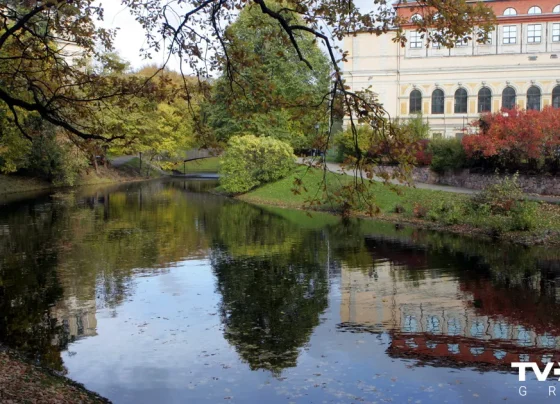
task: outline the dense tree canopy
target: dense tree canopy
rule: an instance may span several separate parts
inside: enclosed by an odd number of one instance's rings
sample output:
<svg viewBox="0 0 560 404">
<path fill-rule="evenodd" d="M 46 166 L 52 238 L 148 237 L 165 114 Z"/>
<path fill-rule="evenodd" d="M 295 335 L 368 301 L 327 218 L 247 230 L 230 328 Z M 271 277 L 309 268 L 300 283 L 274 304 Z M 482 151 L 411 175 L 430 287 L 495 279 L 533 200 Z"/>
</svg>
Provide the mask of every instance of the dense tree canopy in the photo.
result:
<svg viewBox="0 0 560 404">
<path fill-rule="evenodd" d="M 316 125 L 320 124 L 324 128 L 328 123 L 328 96 L 330 89 L 330 68 L 327 57 L 318 47 L 314 37 L 308 33 L 298 34 L 301 52 L 312 64 L 314 68 L 310 69 L 298 57 L 296 50 L 290 46 L 288 35 L 282 31 L 281 27 L 254 7 L 249 7 L 242 10 L 237 20 L 225 32 L 225 48 L 227 52 L 221 64 L 229 69 L 234 80 L 230 81 L 227 73 L 220 77 L 214 87 L 210 118 L 210 123 L 218 140 L 226 140 L 232 136 L 246 133 L 271 136 L 289 143 L 297 149 L 311 146 L 317 133 Z"/>
<path fill-rule="evenodd" d="M 103 18 L 103 9 L 95 0 L 31 0 L 21 1 L 7 0 L 0 5 L 0 53 L 0 99 L 10 111 L 17 126 L 20 122 L 19 115 L 23 112 L 36 112 L 46 120 L 63 128 L 81 139 L 106 139 L 100 132 L 95 112 L 110 99 L 129 103 L 128 95 L 150 90 L 145 79 L 100 74 L 96 69 L 86 69 L 82 63 L 70 63 L 67 44 L 77 45 L 94 66 L 103 60 L 103 54 L 111 49 L 114 32 L 99 27 L 95 21 Z M 295 51 L 301 61 L 311 69 L 321 69 L 314 55 L 306 53 L 309 35 L 322 42 L 336 72 L 331 96 L 342 92 L 347 108 L 363 117 L 381 112 L 379 105 L 344 88 L 338 64 L 345 54 L 339 54 L 333 42 L 352 32 L 363 31 L 379 35 L 396 28 L 398 42 L 407 41 L 401 30 L 403 22 L 396 14 L 392 4 L 381 1 L 375 11 L 362 14 L 353 1 L 321 0 L 285 1 L 280 9 L 271 0 L 194 0 L 178 1 L 142 0 L 122 0 L 122 4 L 133 14 L 146 30 L 147 45 L 142 52 L 147 56 L 165 46 L 164 51 L 170 56 L 175 53 L 181 60 L 181 73 L 192 73 L 200 77 L 208 77 L 221 69 L 230 81 L 239 81 L 239 75 L 234 68 L 236 59 L 248 57 L 244 52 L 228 52 L 228 36 L 227 27 L 238 15 L 240 10 L 247 7 L 264 15 L 284 32 L 286 53 Z M 470 4 L 466 1 L 419 0 L 414 7 L 425 17 L 415 22 L 420 30 L 426 32 L 430 26 L 437 28 L 439 42 L 450 45 L 458 37 L 470 36 L 484 39 L 485 31 L 491 23 L 492 11 L 481 3 Z M 246 33 L 257 29 L 253 26 L 247 26 Z"/>
</svg>

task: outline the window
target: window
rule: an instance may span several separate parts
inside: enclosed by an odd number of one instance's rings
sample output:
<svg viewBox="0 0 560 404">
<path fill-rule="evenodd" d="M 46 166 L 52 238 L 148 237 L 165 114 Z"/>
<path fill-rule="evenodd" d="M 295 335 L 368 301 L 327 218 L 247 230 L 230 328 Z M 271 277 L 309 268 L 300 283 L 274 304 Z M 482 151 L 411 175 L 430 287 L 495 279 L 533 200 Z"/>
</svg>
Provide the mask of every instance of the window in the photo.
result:
<svg viewBox="0 0 560 404">
<path fill-rule="evenodd" d="M 484 87 L 479 90 L 478 95 L 478 112 L 481 113 L 486 112 L 490 112 L 491 110 L 492 94 L 490 89 L 486 87 Z"/>
<path fill-rule="evenodd" d="M 553 12 L 554 13 L 560 13 L 560 5 L 558 5 L 554 7 Z"/>
<path fill-rule="evenodd" d="M 560 23 L 554 23 L 552 27 L 552 41 L 555 42 L 560 42 Z"/>
<path fill-rule="evenodd" d="M 420 91 L 418 90 L 414 90 L 410 93 L 409 102 L 409 113 L 411 114 L 416 113 L 420 113 L 422 110 L 422 95 Z"/>
<path fill-rule="evenodd" d="M 433 91 L 432 96 L 432 114 L 442 114 L 444 113 L 444 109 L 445 99 L 444 93 L 441 89 L 437 89 Z"/>
<path fill-rule="evenodd" d="M 437 133 L 433 133 L 432 136 L 433 139 L 442 139 L 443 137 L 442 133 L 438 133 L 440 132 Z"/>
<path fill-rule="evenodd" d="M 410 18 L 411 22 L 423 21 L 421 20 L 423 19 L 422 16 L 419 14 L 415 14 Z"/>
<path fill-rule="evenodd" d="M 517 26 L 512 25 L 510 26 L 504 26 L 503 29 L 503 44 L 514 44 L 516 43 L 517 33 Z"/>
<path fill-rule="evenodd" d="M 528 27 L 528 33 L 527 42 L 530 43 L 539 43 L 541 42 L 542 30 L 542 25 L 540 24 L 529 24 Z"/>
<path fill-rule="evenodd" d="M 531 86 L 527 92 L 527 109 L 530 110 L 540 110 L 541 102 L 541 92 L 539 88 L 535 86 Z"/>
<path fill-rule="evenodd" d="M 468 45 L 468 38 L 463 38 L 458 40 L 457 40 L 455 44 L 456 47 L 463 47 Z"/>
<path fill-rule="evenodd" d="M 503 15 L 506 16 L 516 15 L 517 13 L 517 11 L 513 8 L 510 7 L 505 10 Z"/>
<path fill-rule="evenodd" d="M 553 89 L 552 94 L 552 106 L 555 108 L 560 108 L 560 85 L 558 85 Z"/>
<path fill-rule="evenodd" d="M 410 34 L 410 48 L 421 48 L 422 46 L 422 39 L 420 33 L 416 31 L 411 31 Z"/>
<path fill-rule="evenodd" d="M 459 88 L 455 93 L 454 99 L 455 97 L 454 113 L 467 113 L 467 100 L 468 98 L 466 90 L 462 88 Z"/>
<path fill-rule="evenodd" d="M 528 10 L 528 14 L 541 14 L 542 12 L 541 8 L 537 6 L 533 6 Z"/>
<path fill-rule="evenodd" d="M 488 37 L 486 41 L 482 44 L 485 45 L 492 45 L 493 41 L 493 32 L 491 31 L 488 32 Z"/>
<path fill-rule="evenodd" d="M 514 88 L 510 87 L 507 87 L 503 90 L 502 95 L 502 108 L 505 109 L 512 109 L 515 107 L 516 103 L 516 92 Z"/>
</svg>

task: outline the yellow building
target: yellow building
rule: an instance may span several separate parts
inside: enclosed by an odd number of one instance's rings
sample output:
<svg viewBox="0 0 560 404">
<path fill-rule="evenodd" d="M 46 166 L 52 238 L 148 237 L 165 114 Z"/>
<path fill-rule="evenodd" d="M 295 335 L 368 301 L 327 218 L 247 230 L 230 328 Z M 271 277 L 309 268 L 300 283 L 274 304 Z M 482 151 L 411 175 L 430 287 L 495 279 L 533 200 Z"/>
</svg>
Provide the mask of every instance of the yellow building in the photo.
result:
<svg viewBox="0 0 560 404">
<path fill-rule="evenodd" d="M 450 49 L 431 44 L 417 32 L 412 24 L 405 27 L 407 40 L 405 48 L 393 42 L 394 32 L 379 36 L 366 33 L 359 33 L 345 37 L 343 45 L 349 56 L 344 65 L 344 77 L 353 91 L 371 87 L 391 118 L 408 117 L 419 112 L 428 120 L 434 135 L 462 137 L 468 124 L 475 120 L 484 112 L 496 112 L 504 108 L 541 109 L 546 106 L 560 107 L 560 0 L 502 0 L 489 2 L 497 17 L 497 24 L 488 43 L 482 44 L 469 40 Z M 421 16 L 413 12 L 414 1 L 397 7 L 397 13 L 410 21 Z"/>
</svg>

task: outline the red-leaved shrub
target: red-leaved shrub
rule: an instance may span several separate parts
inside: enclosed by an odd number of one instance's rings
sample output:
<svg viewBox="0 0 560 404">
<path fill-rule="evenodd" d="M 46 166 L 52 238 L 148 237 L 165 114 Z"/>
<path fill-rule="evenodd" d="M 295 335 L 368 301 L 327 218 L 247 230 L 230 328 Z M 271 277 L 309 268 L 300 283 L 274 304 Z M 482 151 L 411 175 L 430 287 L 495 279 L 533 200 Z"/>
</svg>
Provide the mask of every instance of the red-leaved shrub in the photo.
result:
<svg viewBox="0 0 560 404">
<path fill-rule="evenodd" d="M 428 139 L 422 139 L 416 142 L 417 146 L 415 155 L 417 164 L 420 165 L 425 165 L 427 166 L 431 164 L 432 160 L 432 154 L 429 150 L 429 146 L 430 140 Z"/>
<path fill-rule="evenodd" d="M 558 162 L 560 142 L 560 109 L 546 107 L 541 111 L 512 109 L 492 114 L 484 115 L 476 124 L 479 128 L 479 134 L 465 136 L 462 141 L 467 157 L 483 159 L 494 158 L 513 166 L 532 161 L 540 161 L 541 165 L 545 163 Z"/>
</svg>

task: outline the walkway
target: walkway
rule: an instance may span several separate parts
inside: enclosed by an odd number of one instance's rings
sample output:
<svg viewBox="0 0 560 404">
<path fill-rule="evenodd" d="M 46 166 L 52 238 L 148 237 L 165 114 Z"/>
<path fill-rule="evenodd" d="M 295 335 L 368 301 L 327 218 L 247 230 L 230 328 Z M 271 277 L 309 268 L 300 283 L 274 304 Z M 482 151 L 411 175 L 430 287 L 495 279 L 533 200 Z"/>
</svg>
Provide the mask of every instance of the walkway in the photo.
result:
<svg viewBox="0 0 560 404">
<path fill-rule="evenodd" d="M 438 191 L 448 192 L 473 195 L 480 191 L 468 188 L 424 183 L 415 183 L 414 186 L 419 189 L 424 189 Z M 552 203 L 560 203 L 560 196 L 534 195 L 527 195 L 527 199 Z M 337 173 L 343 173 L 343 171 L 340 164 L 336 163 L 326 163 L 327 168 L 330 172 Z M 304 164 L 310 161 L 309 158 L 298 158 L 298 164 Z M 397 180 L 390 180 L 389 182 L 397 185 L 408 186 L 402 183 Z M 376 175 L 373 179 L 380 182 L 385 181 Z M 354 171 L 344 171 L 348 175 L 355 175 Z"/>
</svg>

